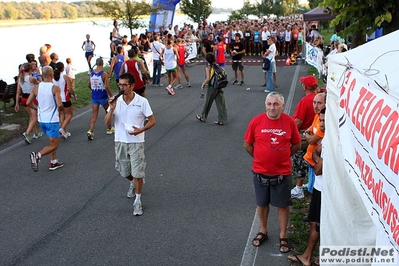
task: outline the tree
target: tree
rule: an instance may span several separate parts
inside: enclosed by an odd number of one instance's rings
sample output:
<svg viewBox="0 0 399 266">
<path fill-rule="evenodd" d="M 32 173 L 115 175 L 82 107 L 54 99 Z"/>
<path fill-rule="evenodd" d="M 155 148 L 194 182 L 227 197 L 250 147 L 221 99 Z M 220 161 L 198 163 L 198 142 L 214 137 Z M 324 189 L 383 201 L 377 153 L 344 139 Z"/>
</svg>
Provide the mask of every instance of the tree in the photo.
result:
<svg viewBox="0 0 399 266">
<path fill-rule="evenodd" d="M 8 19 L 17 19 L 18 17 L 18 10 L 15 8 L 10 4 L 8 4 L 4 9 L 4 17 Z"/>
<path fill-rule="evenodd" d="M 370 34 L 379 27 L 384 27 L 384 34 L 392 32 L 395 30 L 399 29 L 399 0 L 386 0 L 382 1 L 376 0 L 360 0 L 356 1 L 338 0 L 325 0 L 320 4 L 336 16 L 331 22 L 332 26 L 344 24 L 349 24 L 343 31 L 343 35 L 346 36 L 352 35 L 352 48 L 360 45 L 365 42 L 365 34 L 368 33 Z"/>
<path fill-rule="evenodd" d="M 318 7 L 319 4 L 323 2 L 323 0 L 308 0 L 309 6 L 309 7 L 311 10 L 317 7 Z"/>
<path fill-rule="evenodd" d="M 64 5 L 62 9 L 63 9 L 65 17 L 69 19 L 76 19 L 78 16 L 78 12 L 76 8 L 70 5 Z"/>
<path fill-rule="evenodd" d="M 99 0 L 93 4 L 102 10 L 93 14 L 100 15 L 112 18 L 112 19 L 121 21 L 119 25 L 122 27 L 128 28 L 130 30 L 130 34 L 133 35 L 133 30 L 138 28 L 147 26 L 144 22 L 140 20 L 140 16 L 148 15 L 151 13 L 156 11 L 157 9 L 154 10 L 146 1 L 142 0 L 140 2 L 136 1 L 128 0 L 117 0 L 103 1 Z"/>
<path fill-rule="evenodd" d="M 51 13 L 49 9 L 44 9 L 42 13 L 42 18 L 46 20 L 49 20 L 51 17 Z"/>
<path fill-rule="evenodd" d="M 211 0 L 182 0 L 180 3 L 180 10 L 195 22 L 199 24 L 210 16 L 211 12 L 212 14 Z"/>
</svg>

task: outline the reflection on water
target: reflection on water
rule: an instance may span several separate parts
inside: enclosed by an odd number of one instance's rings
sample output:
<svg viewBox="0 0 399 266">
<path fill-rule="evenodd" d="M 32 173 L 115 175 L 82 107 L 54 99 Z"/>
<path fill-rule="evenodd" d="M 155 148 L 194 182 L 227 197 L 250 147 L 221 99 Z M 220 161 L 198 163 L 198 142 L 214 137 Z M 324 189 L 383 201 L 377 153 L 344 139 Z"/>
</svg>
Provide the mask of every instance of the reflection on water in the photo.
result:
<svg viewBox="0 0 399 266">
<path fill-rule="evenodd" d="M 0 45 L 0 78 L 9 83 L 14 83 L 13 77 L 18 74 L 18 66 L 26 61 L 26 54 L 33 53 L 38 59 L 40 47 L 47 43 L 52 45 L 51 52 L 58 53 L 60 61 L 66 64 L 66 58 L 71 58 L 74 65 L 78 72 L 88 71 L 88 68 L 82 45 L 85 40 L 86 34 L 91 34 L 91 40 L 96 44 L 95 57 L 103 56 L 108 62 L 110 51 L 109 47 L 110 43 L 109 37 L 112 30 L 112 20 L 108 21 L 102 21 L 94 23 L 90 21 L 86 22 L 58 24 L 54 24 L 1 28 L 0 29 L 0 36 L 3 36 Z M 182 26 L 185 21 L 195 25 L 184 16 L 176 16 L 173 24 Z M 219 20 L 226 19 L 227 15 L 211 15 L 208 21 L 212 22 Z M 121 27 L 120 31 L 121 35 L 126 35 L 130 36 L 130 30 Z M 138 29 L 133 31 L 134 35 L 145 31 Z M 92 64 L 94 64 L 95 59 L 92 59 Z"/>
</svg>

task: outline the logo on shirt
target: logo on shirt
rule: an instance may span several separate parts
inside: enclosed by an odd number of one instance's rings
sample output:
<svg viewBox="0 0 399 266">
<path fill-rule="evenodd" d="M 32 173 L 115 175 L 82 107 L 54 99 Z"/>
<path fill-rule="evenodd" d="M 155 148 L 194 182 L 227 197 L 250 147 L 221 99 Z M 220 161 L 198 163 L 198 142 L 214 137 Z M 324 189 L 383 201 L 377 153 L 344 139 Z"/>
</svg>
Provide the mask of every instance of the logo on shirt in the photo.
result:
<svg viewBox="0 0 399 266">
<path fill-rule="evenodd" d="M 269 133 L 279 136 L 283 136 L 287 133 L 286 132 L 280 129 L 261 129 L 261 133 Z"/>
</svg>

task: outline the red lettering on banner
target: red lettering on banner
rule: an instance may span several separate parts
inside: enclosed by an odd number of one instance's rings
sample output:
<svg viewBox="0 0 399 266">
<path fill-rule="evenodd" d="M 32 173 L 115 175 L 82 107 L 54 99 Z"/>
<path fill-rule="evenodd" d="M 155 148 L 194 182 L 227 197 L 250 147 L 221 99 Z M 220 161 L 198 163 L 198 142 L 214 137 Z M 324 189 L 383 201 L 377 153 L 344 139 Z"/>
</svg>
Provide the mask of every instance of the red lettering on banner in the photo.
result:
<svg viewBox="0 0 399 266">
<path fill-rule="evenodd" d="M 379 181 L 375 186 L 372 192 L 373 192 L 373 196 L 375 199 L 377 204 L 381 206 L 381 204 L 383 205 L 385 204 L 382 198 L 381 193 L 383 186 L 383 184 L 380 179 Z"/>
<path fill-rule="evenodd" d="M 361 154 L 355 149 L 355 164 L 359 167 L 360 176 L 367 188 L 372 194 L 375 204 L 379 206 L 381 210 L 380 216 L 386 223 L 389 227 L 393 238 L 398 245 L 399 243 L 399 231 L 398 210 L 391 201 L 390 197 L 383 191 L 384 184 L 383 180 L 379 180 L 376 184 L 373 175 L 373 170 L 363 159 Z"/>
<path fill-rule="evenodd" d="M 398 213 L 396 208 L 393 208 L 393 211 L 391 212 L 392 214 L 392 218 L 390 223 L 390 227 L 391 231 L 395 231 L 394 230 L 396 227 L 397 223 Z"/>
<path fill-rule="evenodd" d="M 364 115 L 362 118 L 361 125 L 362 125 L 362 129 L 361 131 L 362 133 L 366 138 L 368 141 L 370 138 L 370 136 L 371 132 L 369 131 L 367 126 L 371 121 L 370 117 L 374 114 L 369 111 L 372 109 L 371 106 L 376 98 L 376 96 L 372 94 L 371 93 L 372 97 L 369 100 L 366 108 L 368 115 L 369 116 Z M 369 117 L 368 118 L 368 119 L 365 118 Z"/>
<path fill-rule="evenodd" d="M 352 122 L 360 132 L 359 117 L 357 117 L 361 114 L 364 108 L 363 106 L 363 109 L 359 110 L 358 105 L 362 106 L 365 97 L 368 91 L 363 87 L 362 87 L 359 92 L 359 97 L 356 102 L 353 108 L 352 118 Z"/>
<path fill-rule="evenodd" d="M 393 238 L 398 245 L 399 243 L 399 225 L 397 226 L 396 226 L 393 232 Z"/>
<path fill-rule="evenodd" d="M 374 137 L 376 134 L 376 132 L 380 133 L 379 135 L 381 136 L 383 133 L 381 129 L 382 129 L 383 124 L 381 122 L 383 117 L 387 117 L 389 114 L 391 110 L 391 108 L 387 105 L 385 105 L 383 109 L 382 109 L 380 114 L 374 126 L 374 129 L 375 133 L 373 135 L 372 139 L 372 143 L 374 143 Z M 374 146 L 373 144 L 372 147 Z M 383 102 L 384 104 L 384 101 Z"/>
<path fill-rule="evenodd" d="M 385 155 L 383 159 L 385 164 L 389 166 L 393 171 L 398 157 L 397 153 L 398 139 L 393 138 L 394 133 L 398 130 L 398 113 L 395 111 L 389 115 L 382 128 L 382 134 L 380 134 L 378 141 L 377 157 L 380 159 Z M 395 144 L 396 141 L 396 146 Z"/>
</svg>

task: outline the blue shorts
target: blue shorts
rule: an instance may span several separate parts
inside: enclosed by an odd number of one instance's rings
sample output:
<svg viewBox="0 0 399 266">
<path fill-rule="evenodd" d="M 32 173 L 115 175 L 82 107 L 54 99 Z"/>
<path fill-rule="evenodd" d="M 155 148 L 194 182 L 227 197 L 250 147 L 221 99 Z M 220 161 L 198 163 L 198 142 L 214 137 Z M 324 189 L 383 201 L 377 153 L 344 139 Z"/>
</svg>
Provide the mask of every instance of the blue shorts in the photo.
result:
<svg viewBox="0 0 399 266">
<path fill-rule="evenodd" d="M 85 56 L 87 59 L 91 56 L 92 58 L 94 54 L 93 53 L 93 52 L 87 52 L 86 51 Z"/>
<path fill-rule="evenodd" d="M 105 106 L 108 102 L 108 98 L 103 98 L 105 99 L 92 99 L 92 104 Z"/>
<path fill-rule="evenodd" d="M 227 66 L 226 65 L 225 61 L 224 63 L 216 63 L 220 66 L 223 67 Z"/>
<path fill-rule="evenodd" d="M 60 126 L 59 122 L 55 122 L 49 123 L 39 122 L 40 125 L 44 134 L 45 134 L 51 138 L 59 138 L 60 136 L 59 130 Z"/>
</svg>

